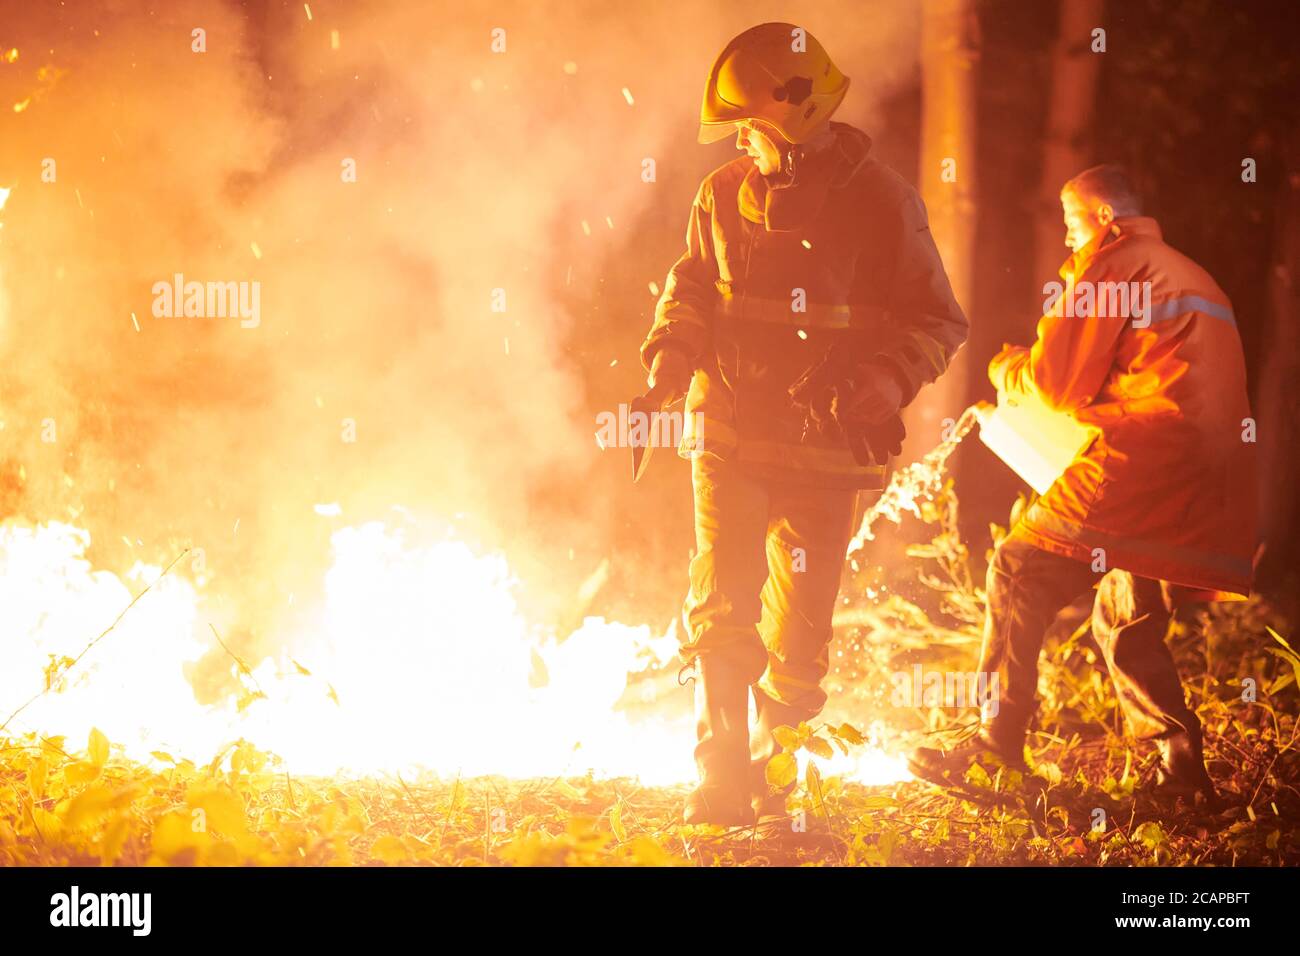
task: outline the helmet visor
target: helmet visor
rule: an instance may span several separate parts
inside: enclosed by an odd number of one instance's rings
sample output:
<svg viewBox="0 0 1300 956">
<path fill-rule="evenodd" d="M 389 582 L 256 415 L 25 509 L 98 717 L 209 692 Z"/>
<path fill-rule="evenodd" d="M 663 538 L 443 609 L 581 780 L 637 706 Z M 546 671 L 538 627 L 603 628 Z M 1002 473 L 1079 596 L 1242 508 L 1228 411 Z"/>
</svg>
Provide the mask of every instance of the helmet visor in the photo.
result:
<svg viewBox="0 0 1300 956">
<path fill-rule="evenodd" d="M 736 135 L 737 129 L 737 124 L 732 122 L 715 124 L 701 124 L 699 129 L 698 142 L 704 144 L 713 143 Z"/>
</svg>

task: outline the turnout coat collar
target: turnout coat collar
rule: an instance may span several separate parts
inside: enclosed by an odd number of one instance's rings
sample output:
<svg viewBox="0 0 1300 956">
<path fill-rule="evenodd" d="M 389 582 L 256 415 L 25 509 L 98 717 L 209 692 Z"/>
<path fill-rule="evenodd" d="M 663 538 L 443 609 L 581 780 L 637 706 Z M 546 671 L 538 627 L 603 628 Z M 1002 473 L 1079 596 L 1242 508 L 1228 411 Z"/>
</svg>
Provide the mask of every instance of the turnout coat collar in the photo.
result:
<svg viewBox="0 0 1300 956">
<path fill-rule="evenodd" d="M 829 135 L 823 147 L 798 159 L 793 183 L 783 184 L 781 175 L 764 176 L 752 165 L 740 186 L 737 199 L 741 215 L 749 221 L 762 225 L 770 232 L 794 231 L 813 221 L 821 211 L 831 190 L 846 185 L 867 160 L 873 142 L 867 134 L 848 125 L 832 122 L 829 126 Z"/>
</svg>

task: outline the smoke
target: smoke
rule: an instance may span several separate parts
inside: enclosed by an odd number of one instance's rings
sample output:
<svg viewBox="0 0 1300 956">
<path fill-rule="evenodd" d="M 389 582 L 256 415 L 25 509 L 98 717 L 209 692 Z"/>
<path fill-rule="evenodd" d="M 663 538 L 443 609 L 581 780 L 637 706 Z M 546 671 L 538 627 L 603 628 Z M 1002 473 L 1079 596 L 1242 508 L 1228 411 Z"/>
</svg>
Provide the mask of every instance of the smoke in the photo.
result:
<svg viewBox="0 0 1300 956">
<path fill-rule="evenodd" d="M 625 449 L 600 452 L 593 439 L 596 413 L 629 399 L 644 383 L 635 354 L 674 256 L 698 179 L 736 154 L 727 144 L 702 147 L 693 141 L 704 74 L 723 43 L 751 24 L 792 15 L 778 3 L 440 4 L 314 2 L 279 4 L 105 2 L 96 9 L 4 2 L 0 7 L 0 55 L 16 47 L 18 59 L 0 63 L 0 186 L 14 189 L 0 220 L 0 519 L 71 521 L 89 530 L 97 566 L 164 565 L 185 547 L 199 549 L 180 567 L 205 587 L 206 618 L 254 661 L 318 595 L 331 531 L 377 517 L 425 539 L 448 533 L 509 555 L 533 604 L 558 615 L 585 576 L 610 553 L 624 582 L 646 567 L 683 574 L 690 515 L 680 464 L 671 481 L 631 490 Z M 806 24 L 854 81 L 840 118 L 870 128 L 885 98 L 914 81 L 915 11 L 890 2 L 812 4 Z M 258 283 L 261 315 L 254 329 L 234 317 L 155 317 L 155 282 Z M 214 684 L 229 664 L 218 652 L 198 685 Z M 642 181 L 643 159 L 656 160 L 656 181 Z M 504 29 L 504 52 L 492 51 L 494 28 Z M 204 30 L 205 52 L 193 52 L 194 29 Z"/>
</svg>

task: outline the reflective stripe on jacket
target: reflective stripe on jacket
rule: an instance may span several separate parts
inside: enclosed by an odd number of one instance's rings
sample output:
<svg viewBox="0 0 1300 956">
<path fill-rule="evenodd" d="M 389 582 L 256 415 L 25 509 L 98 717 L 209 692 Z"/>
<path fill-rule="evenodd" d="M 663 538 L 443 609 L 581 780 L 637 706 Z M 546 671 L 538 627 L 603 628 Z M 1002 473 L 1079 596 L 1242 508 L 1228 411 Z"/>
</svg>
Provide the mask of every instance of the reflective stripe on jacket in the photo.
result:
<svg viewBox="0 0 1300 956">
<path fill-rule="evenodd" d="M 1205 270 L 1165 243 L 1155 219 L 1124 216 L 1109 232 L 1068 260 L 1060 275 L 1075 286 L 1040 322 L 1032 349 L 1014 351 L 996 374 L 1010 393 L 1032 391 L 1048 404 L 1099 430 L 1098 437 L 1024 516 L 1025 527 L 1039 547 L 1092 563 L 1100 555 L 1107 566 L 1197 589 L 1249 594 L 1255 545 L 1255 448 L 1242 347 L 1230 301 Z M 1120 284 L 1135 283 L 1125 311 Z M 1084 289 L 1093 291 L 1091 304 L 1079 301 Z"/>
<path fill-rule="evenodd" d="M 660 348 L 679 348 L 696 366 L 687 402 L 687 420 L 703 430 L 684 437 L 683 454 L 695 449 L 737 460 L 767 478 L 833 487 L 878 488 L 884 485 L 885 462 L 858 464 L 844 440 L 805 436 L 803 411 L 790 400 L 788 388 L 832 346 L 849 354 L 855 363 L 879 361 L 888 365 L 904 387 L 904 404 L 943 372 L 968 333 L 967 321 L 952 294 L 918 194 L 902 178 L 869 156 L 870 138 L 850 126 L 832 122 L 832 145 L 801 164 L 796 185 L 772 189 L 749 157 L 742 156 L 713 171 L 701 184 L 691 209 L 684 253 L 670 271 L 641 355 L 647 369 Z"/>
</svg>

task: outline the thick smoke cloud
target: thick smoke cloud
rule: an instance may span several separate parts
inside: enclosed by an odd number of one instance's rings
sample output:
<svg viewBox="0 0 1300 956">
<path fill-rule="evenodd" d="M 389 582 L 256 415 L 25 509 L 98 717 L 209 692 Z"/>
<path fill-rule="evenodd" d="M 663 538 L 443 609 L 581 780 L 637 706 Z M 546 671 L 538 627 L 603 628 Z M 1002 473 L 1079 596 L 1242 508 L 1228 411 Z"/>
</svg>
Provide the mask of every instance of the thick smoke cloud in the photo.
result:
<svg viewBox="0 0 1300 956">
<path fill-rule="evenodd" d="M 690 539 L 683 468 L 632 492 L 623 449 L 600 453 L 593 440 L 595 414 L 631 397 L 643 383 L 635 353 L 680 240 L 689 202 L 701 175 L 735 155 L 729 144 L 697 146 L 694 122 L 706 69 L 726 39 L 753 23 L 793 16 L 789 6 L 766 3 L 310 3 L 244 4 L 210 2 L 42 4 L 5 2 L 0 5 L 0 54 L 17 47 L 18 59 L 0 63 L 0 186 L 14 189 L 0 220 L 0 518 L 18 521 L 69 520 L 91 531 L 96 564 L 121 569 L 140 559 L 163 565 L 187 545 L 202 549 L 209 620 L 251 659 L 270 647 L 318 591 L 332 529 L 373 519 L 408 525 L 413 537 L 453 533 L 509 556 L 530 607 L 559 618 L 584 577 L 608 556 L 613 588 L 681 572 Z M 801 14 L 855 82 L 841 117 L 869 128 L 885 98 L 914 81 L 915 10 L 895 2 L 799 4 Z M 185 280 L 260 283 L 260 324 L 244 329 L 237 318 L 154 317 L 154 283 Z M 196 685 L 213 694 L 229 664 L 218 652 Z M 657 181 L 642 182 L 643 159 L 656 159 Z M 191 52 L 193 29 L 205 30 L 206 53 Z M 493 28 L 505 29 L 505 52 L 491 50 Z M 494 290 L 503 290 L 506 311 L 492 312 Z M 345 162 L 355 160 L 356 182 L 344 182 Z"/>
</svg>

